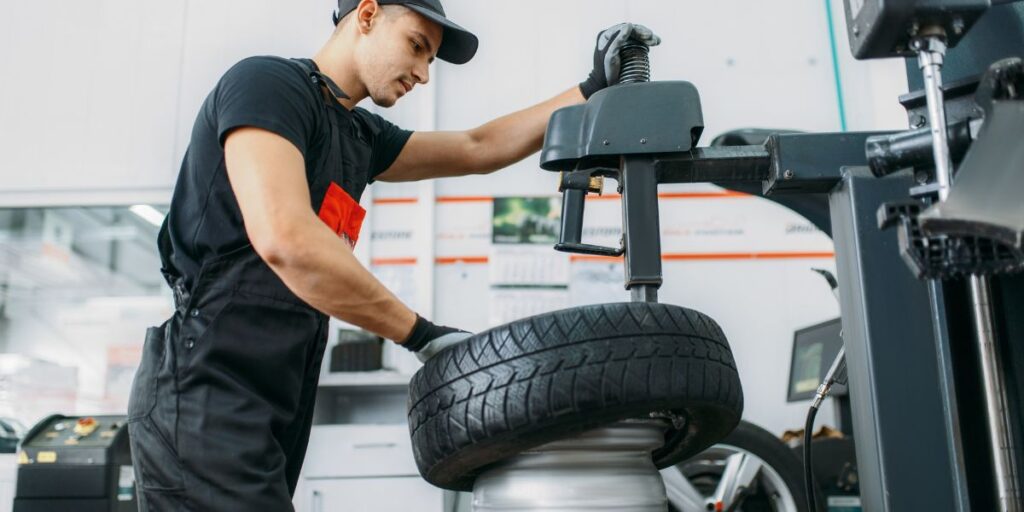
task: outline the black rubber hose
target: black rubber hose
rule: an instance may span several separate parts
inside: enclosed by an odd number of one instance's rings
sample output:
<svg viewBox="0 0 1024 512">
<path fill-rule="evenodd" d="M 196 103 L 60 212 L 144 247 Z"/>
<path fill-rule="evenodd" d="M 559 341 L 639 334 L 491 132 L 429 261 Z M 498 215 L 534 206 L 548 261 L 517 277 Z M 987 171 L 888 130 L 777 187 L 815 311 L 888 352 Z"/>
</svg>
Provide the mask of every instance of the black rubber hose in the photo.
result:
<svg viewBox="0 0 1024 512">
<path fill-rule="evenodd" d="M 813 470 L 811 462 L 811 445 L 813 428 L 816 415 L 818 408 L 813 406 L 809 409 L 806 421 L 804 433 L 803 452 L 804 477 L 808 510 L 811 512 L 817 512 L 814 482 L 813 479 Z"/>
</svg>

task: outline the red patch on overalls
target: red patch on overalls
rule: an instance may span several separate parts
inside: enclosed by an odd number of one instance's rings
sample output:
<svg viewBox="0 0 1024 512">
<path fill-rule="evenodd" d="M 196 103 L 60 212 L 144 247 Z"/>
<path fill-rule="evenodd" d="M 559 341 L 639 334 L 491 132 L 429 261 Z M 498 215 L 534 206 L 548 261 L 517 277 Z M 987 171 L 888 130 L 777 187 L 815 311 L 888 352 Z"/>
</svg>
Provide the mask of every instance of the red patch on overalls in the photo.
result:
<svg viewBox="0 0 1024 512">
<path fill-rule="evenodd" d="M 323 200 L 318 217 L 340 237 L 344 239 L 354 248 L 359 236 L 362 224 L 366 215 L 366 210 L 338 185 L 332 181 Z"/>
</svg>

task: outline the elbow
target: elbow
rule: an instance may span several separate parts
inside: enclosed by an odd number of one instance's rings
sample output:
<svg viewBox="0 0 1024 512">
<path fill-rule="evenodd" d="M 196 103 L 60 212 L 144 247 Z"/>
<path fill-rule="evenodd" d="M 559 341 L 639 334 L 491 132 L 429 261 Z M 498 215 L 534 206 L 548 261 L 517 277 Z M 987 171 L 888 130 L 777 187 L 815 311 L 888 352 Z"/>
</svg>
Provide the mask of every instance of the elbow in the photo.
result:
<svg viewBox="0 0 1024 512">
<path fill-rule="evenodd" d="M 485 133 L 480 129 L 468 131 L 464 149 L 462 154 L 464 155 L 462 169 L 462 174 L 480 175 L 484 175 L 492 173 L 500 168 L 498 164 L 496 155 L 493 154 L 496 144 L 489 144 Z"/>
<path fill-rule="evenodd" d="M 488 147 L 484 145 L 478 145 L 468 154 L 472 155 L 467 160 L 464 171 L 465 174 L 478 175 L 486 175 L 491 174 L 505 167 L 506 164 L 500 155 L 493 154 L 488 152 Z"/>
<path fill-rule="evenodd" d="M 284 267 L 292 258 L 284 244 L 271 240 L 255 239 L 251 239 L 254 250 L 267 265 L 275 269 Z"/>
<path fill-rule="evenodd" d="M 488 175 L 494 173 L 507 167 L 509 163 L 505 161 L 493 158 L 491 159 L 483 159 L 476 164 L 471 174 L 480 175 Z"/>
<path fill-rule="evenodd" d="M 276 225 L 271 225 L 261 229 L 249 230 L 249 238 L 254 250 L 266 264 L 276 271 L 302 266 L 302 244 L 296 242 L 300 237 L 298 233 L 299 229 L 290 223 L 280 223 Z"/>
<path fill-rule="evenodd" d="M 490 133 L 477 129 L 469 132 L 465 152 L 465 174 L 486 175 L 504 169 L 528 156 L 529 151 L 515 144 L 509 145 L 500 140 L 496 140 Z"/>
</svg>

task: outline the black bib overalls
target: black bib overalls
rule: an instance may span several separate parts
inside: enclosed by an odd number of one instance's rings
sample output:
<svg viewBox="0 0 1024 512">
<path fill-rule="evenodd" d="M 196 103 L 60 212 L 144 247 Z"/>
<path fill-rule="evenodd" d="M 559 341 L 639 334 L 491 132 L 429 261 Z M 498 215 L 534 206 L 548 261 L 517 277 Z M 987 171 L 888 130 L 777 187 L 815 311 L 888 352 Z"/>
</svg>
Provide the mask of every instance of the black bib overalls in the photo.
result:
<svg viewBox="0 0 1024 512">
<path fill-rule="evenodd" d="M 308 442 L 319 373 L 327 339 L 328 318 L 296 297 L 261 259 L 250 245 L 205 261 L 188 290 L 164 257 L 164 274 L 175 293 L 176 313 L 161 326 L 149 329 L 129 402 L 129 430 L 141 510 L 250 511 L 289 510 Z M 330 134 L 325 140 L 319 174 L 308 178 L 314 211 L 320 210 L 325 193 L 334 182 L 357 200 L 365 187 L 371 149 L 348 111 L 332 100 L 324 103 Z M 308 61 L 295 61 L 310 77 L 310 86 L 319 96 L 326 79 L 313 70 Z M 162 257 L 169 253 L 166 224 L 161 231 L 160 246 Z"/>
</svg>

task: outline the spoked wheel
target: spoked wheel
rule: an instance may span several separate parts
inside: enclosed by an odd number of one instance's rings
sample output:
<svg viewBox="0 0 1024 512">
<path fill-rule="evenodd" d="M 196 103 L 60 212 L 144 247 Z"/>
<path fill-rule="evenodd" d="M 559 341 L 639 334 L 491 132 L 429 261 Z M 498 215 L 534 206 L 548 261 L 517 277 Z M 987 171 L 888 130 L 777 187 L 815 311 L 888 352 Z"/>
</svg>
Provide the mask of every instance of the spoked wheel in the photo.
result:
<svg viewBox="0 0 1024 512">
<path fill-rule="evenodd" d="M 662 470 L 670 505 L 669 510 L 673 512 L 722 511 L 741 512 L 808 512 L 802 483 L 800 462 L 786 445 L 763 429 L 744 421 L 726 439 L 684 462 Z"/>
</svg>

